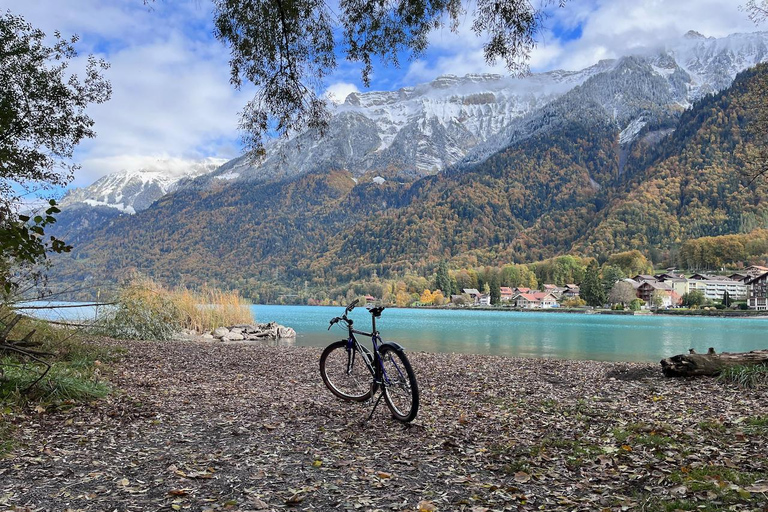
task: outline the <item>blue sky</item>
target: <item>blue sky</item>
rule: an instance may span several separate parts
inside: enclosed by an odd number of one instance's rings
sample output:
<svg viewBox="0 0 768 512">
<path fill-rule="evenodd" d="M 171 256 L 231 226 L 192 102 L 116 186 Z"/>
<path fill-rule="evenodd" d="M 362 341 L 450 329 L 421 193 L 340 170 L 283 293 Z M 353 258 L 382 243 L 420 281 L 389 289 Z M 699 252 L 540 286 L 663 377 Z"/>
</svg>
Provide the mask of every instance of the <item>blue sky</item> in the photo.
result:
<svg viewBox="0 0 768 512">
<path fill-rule="evenodd" d="M 113 100 L 88 110 L 96 122 L 97 138 L 82 143 L 75 157 L 82 166 L 72 186 L 86 186 L 102 175 L 122 169 L 162 166 L 183 167 L 191 160 L 209 157 L 228 159 L 239 155 L 238 112 L 252 96 L 253 89 L 235 90 L 229 84 L 228 50 L 212 36 L 211 0 L 157 0 L 148 8 L 142 0 L 6 0 L 4 7 L 51 35 L 55 29 L 65 35 L 78 34 L 82 38 L 77 47 L 83 58 L 91 52 L 112 63 L 107 75 L 113 86 Z M 620 56 L 638 47 L 659 45 L 692 29 L 708 36 L 721 37 L 731 33 L 757 30 L 734 0 L 569 0 L 564 8 L 554 8 L 530 60 L 531 70 L 581 69 L 602 59 Z M 371 90 L 390 90 L 429 81 L 441 75 L 486 72 L 505 73 L 503 66 L 487 66 L 482 56 L 482 43 L 470 30 L 471 8 L 457 34 L 444 29 L 431 35 L 429 51 L 418 59 L 402 61 L 400 69 L 376 67 Z M 327 91 L 340 100 L 353 90 L 363 90 L 358 66 L 341 61 L 337 72 L 326 80 Z"/>
</svg>

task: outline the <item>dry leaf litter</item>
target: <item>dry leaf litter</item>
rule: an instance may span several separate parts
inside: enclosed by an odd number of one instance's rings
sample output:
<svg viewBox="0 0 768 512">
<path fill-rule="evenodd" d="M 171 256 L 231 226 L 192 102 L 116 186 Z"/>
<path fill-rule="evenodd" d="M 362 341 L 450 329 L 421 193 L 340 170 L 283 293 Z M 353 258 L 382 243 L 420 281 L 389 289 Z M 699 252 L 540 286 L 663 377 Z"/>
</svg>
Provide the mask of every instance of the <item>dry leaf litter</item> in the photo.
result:
<svg viewBox="0 0 768 512">
<path fill-rule="evenodd" d="M 586 511 L 661 510 L 664 503 L 681 503 L 709 510 L 768 510 L 768 456 L 766 447 L 768 403 L 766 389 L 745 390 L 710 379 L 663 379 L 658 365 L 514 358 L 452 354 L 409 353 L 421 387 L 421 409 L 414 423 L 406 426 L 392 419 L 382 402 L 370 422 L 364 422 L 372 405 L 340 402 L 323 386 L 318 369 L 320 349 L 258 345 L 226 345 L 189 341 L 169 342 L 120 342 L 130 352 L 112 367 L 110 379 L 119 391 L 105 399 L 67 410 L 33 411 L 15 419 L 18 444 L 10 458 L 0 461 L 0 510 L 49 511 L 151 511 L 155 510 L 234 511 L 305 510 L 450 511 L 541 510 Z"/>
</svg>

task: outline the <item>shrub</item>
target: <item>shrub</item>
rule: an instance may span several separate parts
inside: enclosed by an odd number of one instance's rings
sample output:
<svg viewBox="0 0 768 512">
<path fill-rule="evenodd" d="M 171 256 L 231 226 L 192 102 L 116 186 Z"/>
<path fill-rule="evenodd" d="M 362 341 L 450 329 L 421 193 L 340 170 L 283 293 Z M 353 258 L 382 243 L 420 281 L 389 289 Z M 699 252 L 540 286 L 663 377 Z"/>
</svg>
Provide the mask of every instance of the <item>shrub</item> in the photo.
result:
<svg viewBox="0 0 768 512">
<path fill-rule="evenodd" d="M 586 301 L 585 301 L 579 297 L 573 297 L 567 299 L 563 301 L 563 306 L 569 308 L 575 308 L 582 307 L 586 305 Z"/>
<path fill-rule="evenodd" d="M 134 278 L 119 293 L 116 306 L 106 311 L 97 322 L 96 328 L 98 332 L 119 339 L 160 340 L 170 339 L 181 327 L 179 320 L 181 315 L 176 305 L 170 299 L 169 293 L 159 285 L 151 280 L 144 278 Z"/>
<path fill-rule="evenodd" d="M 641 308 L 645 303 L 642 299 L 638 298 L 636 298 L 630 302 L 629 306 L 632 311 L 639 311 Z"/>
</svg>

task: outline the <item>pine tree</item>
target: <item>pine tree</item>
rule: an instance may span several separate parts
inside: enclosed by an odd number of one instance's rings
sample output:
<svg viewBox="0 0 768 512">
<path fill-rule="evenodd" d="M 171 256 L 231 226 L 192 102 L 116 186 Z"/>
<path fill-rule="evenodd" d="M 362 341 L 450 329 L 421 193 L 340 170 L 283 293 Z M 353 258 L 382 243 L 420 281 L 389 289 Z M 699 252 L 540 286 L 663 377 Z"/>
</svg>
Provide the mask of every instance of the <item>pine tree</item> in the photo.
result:
<svg viewBox="0 0 768 512">
<path fill-rule="evenodd" d="M 600 276 L 599 267 L 594 259 L 586 269 L 584 280 L 580 287 L 580 296 L 586 301 L 588 305 L 595 307 L 601 307 L 606 301 L 606 296 Z"/>
<path fill-rule="evenodd" d="M 449 297 L 453 293 L 451 284 L 451 280 L 450 276 L 448 272 L 447 264 L 445 261 L 441 261 L 439 265 L 437 270 L 435 283 L 437 289 L 441 290 L 445 297 Z"/>
</svg>

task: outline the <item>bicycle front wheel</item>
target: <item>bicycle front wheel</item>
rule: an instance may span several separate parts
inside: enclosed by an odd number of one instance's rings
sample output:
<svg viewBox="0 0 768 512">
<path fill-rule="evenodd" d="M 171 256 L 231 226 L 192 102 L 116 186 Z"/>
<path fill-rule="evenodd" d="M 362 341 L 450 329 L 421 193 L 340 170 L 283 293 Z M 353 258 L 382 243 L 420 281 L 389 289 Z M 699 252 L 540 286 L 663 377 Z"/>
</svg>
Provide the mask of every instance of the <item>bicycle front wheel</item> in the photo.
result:
<svg viewBox="0 0 768 512">
<path fill-rule="evenodd" d="M 394 417 L 398 420 L 404 422 L 410 422 L 416 417 L 419 406 L 419 393 L 415 375 L 409 361 L 404 353 L 384 344 L 379 351 L 383 367 L 383 373 L 382 378 L 384 390 L 384 398 Z"/>
<path fill-rule="evenodd" d="M 353 346 L 349 348 L 346 339 L 330 344 L 323 352 L 320 359 L 320 369 L 322 378 L 325 384 L 332 393 L 343 400 L 361 402 L 368 400 L 371 396 L 373 379 L 370 369 L 373 359 L 369 350 L 361 345 Z"/>
</svg>

